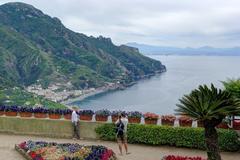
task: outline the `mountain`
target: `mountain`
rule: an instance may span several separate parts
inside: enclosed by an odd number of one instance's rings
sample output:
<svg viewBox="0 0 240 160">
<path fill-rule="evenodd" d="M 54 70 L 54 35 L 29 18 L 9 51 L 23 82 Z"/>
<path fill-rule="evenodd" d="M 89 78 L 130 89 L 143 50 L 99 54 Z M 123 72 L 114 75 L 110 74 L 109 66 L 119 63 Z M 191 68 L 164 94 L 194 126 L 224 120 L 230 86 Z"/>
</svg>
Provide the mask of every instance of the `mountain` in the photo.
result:
<svg viewBox="0 0 240 160">
<path fill-rule="evenodd" d="M 183 48 L 171 47 L 155 46 L 143 44 L 139 44 L 134 42 L 132 43 L 127 43 L 126 45 L 131 47 L 135 47 L 139 49 L 140 51 L 141 52 L 147 55 L 149 54 L 160 55 L 207 55 L 226 56 L 240 56 L 240 47 L 230 48 L 215 48 L 207 46 L 202 47 L 198 48 L 189 48 L 191 47 Z"/>
<path fill-rule="evenodd" d="M 140 77 L 145 75 L 152 74 L 165 70 L 165 66 L 158 61 L 151 59 L 140 54 L 137 48 L 131 47 L 125 45 L 117 46 L 112 43 L 111 39 L 100 36 L 96 38 L 72 31 L 65 27 L 58 18 L 54 18 L 47 15 L 30 5 L 18 2 L 16 3 L 7 3 L 0 6 L 0 83 L 2 87 L 7 86 L 13 86 L 24 87 L 36 84 L 40 84 L 46 88 L 51 84 L 60 83 L 64 85 L 69 83 L 71 89 L 80 89 L 92 87 L 98 87 L 103 85 L 107 82 L 113 82 L 122 81 L 127 83 L 136 80 Z"/>
</svg>

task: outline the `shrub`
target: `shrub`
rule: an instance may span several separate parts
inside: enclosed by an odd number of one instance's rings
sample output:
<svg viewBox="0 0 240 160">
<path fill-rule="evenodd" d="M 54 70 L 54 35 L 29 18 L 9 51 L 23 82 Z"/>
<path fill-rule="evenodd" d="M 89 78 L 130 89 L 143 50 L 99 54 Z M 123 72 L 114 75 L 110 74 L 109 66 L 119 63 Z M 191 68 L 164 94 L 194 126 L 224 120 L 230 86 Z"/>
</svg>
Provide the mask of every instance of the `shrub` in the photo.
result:
<svg viewBox="0 0 240 160">
<path fill-rule="evenodd" d="M 162 118 L 160 119 L 167 121 L 175 121 L 176 119 L 177 118 L 173 115 L 165 115 L 160 117 Z"/>
<path fill-rule="evenodd" d="M 121 113 L 122 115 L 122 113 L 126 115 L 128 114 L 124 111 L 119 111 L 121 110 L 117 111 L 113 111 L 111 112 L 111 116 L 117 116 L 118 117 Z"/>
<path fill-rule="evenodd" d="M 128 143 L 136 143 L 154 145 L 167 145 L 179 147 L 183 147 L 201 149 L 205 149 L 204 128 L 197 128 L 175 127 L 161 126 L 151 125 L 128 124 Z M 240 149 L 240 145 L 238 139 L 238 135 L 234 130 L 218 129 L 219 141 L 219 145 L 221 150 L 228 151 L 236 151 Z M 101 139 L 106 140 L 115 140 L 115 125 L 111 124 L 104 124 L 96 129 L 96 132 Z"/>
<path fill-rule="evenodd" d="M 5 110 L 5 106 L 0 106 L 0 111 L 4 111 Z"/>
<path fill-rule="evenodd" d="M 70 109 L 62 109 L 63 116 L 64 115 L 71 114 L 72 112 L 72 110 Z"/>
</svg>

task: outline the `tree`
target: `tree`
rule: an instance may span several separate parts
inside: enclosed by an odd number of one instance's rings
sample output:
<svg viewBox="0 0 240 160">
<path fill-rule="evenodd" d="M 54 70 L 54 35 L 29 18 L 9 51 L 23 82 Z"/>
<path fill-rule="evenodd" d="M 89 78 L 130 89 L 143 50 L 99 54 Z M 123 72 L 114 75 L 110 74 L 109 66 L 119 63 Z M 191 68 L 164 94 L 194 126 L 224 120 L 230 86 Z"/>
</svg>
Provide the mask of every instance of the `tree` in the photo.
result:
<svg viewBox="0 0 240 160">
<path fill-rule="evenodd" d="M 225 81 L 222 82 L 226 90 L 227 91 L 231 93 L 235 98 L 240 98 L 240 79 L 235 79 L 237 80 L 233 79 L 227 79 L 229 80 Z"/>
<path fill-rule="evenodd" d="M 212 83 L 210 88 L 206 85 L 200 85 L 198 89 L 193 90 L 189 95 L 184 95 L 182 99 L 179 100 L 181 104 L 177 104 L 178 108 L 176 111 L 179 114 L 191 117 L 197 120 L 202 121 L 205 129 L 205 138 L 208 160 L 222 160 L 219 152 L 218 139 L 218 135 L 215 127 L 220 124 L 225 117 L 229 115 L 233 115 L 240 112 L 240 101 L 232 97 L 231 93 L 215 88 Z"/>
</svg>

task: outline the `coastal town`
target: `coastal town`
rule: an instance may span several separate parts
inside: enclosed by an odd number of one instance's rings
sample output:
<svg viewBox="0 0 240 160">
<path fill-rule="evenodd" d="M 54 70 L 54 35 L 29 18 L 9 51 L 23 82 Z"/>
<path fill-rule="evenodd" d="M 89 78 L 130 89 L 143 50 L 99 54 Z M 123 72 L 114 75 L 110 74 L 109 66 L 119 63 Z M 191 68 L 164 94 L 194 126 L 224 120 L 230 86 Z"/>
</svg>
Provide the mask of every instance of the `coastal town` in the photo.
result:
<svg viewBox="0 0 240 160">
<path fill-rule="evenodd" d="M 64 103 L 67 101 L 69 102 L 70 99 L 76 99 L 76 98 L 80 100 L 90 96 L 111 90 L 115 90 L 116 89 L 121 88 L 119 83 L 106 83 L 104 86 L 96 88 L 88 88 L 80 90 L 67 89 L 71 87 L 71 83 L 69 82 L 65 84 L 58 83 L 52 84 L 46 88 L 44 88 L 39 84 L 35 84 L 27 87 L 26 90 L 31 93 L 33 93 L 37 95 L 42 96 L 50 100 L 55 102 Z"/>
</svg>

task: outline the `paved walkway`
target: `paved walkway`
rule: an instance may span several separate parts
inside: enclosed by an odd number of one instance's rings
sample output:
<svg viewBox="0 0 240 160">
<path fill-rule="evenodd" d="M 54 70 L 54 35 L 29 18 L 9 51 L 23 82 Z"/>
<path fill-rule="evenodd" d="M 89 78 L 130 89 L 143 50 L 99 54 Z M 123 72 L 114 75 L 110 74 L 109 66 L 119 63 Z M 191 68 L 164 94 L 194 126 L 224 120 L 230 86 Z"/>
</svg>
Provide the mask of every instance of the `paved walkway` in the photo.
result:
<svg viewBox="0 0 240 160">
<path fill-rule="evenodd" d="M 3 160 L 24 160 L 14 149 L 14 145 L 27 140 L 41 140 L 54 142 L 67 143 L 76 143 L 90 145 L 103 145 L 110 148 L 114 150 L 115 153 L 118 153 L 118 148 L 116 144 L 117 143 L 112 142 L 102 141 L 96 141 L 80 140 L 76 141 L 69 139 L 60 139 L 46 138 L 38 137 L 26 136 L 12 135 L 0 134 L 0 159 Z M 199 156 L 206 157 L 206 153 L 202 151 L 198 150 L 190 149 L 179 148 L 163 146 L 158 147 L 158 146 L 154 147 L 152 146 L 138 145 L 134 145 L 130 144 L 129 149 L 131 153 L 130 155 L 118 156 L 119 160 L 161 160 L 162 156 L 165 155 L 173 154 L 178 155 Z M 223 159 L 224 160 L 235 160 L 239 159 L 240 155 L 240 153 L 232 153 L 226 152 L 221 154 Z"/>
</svg>

